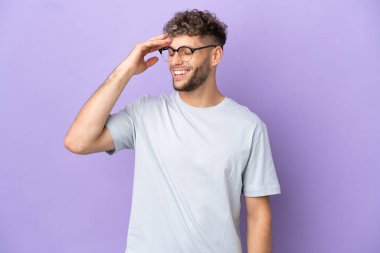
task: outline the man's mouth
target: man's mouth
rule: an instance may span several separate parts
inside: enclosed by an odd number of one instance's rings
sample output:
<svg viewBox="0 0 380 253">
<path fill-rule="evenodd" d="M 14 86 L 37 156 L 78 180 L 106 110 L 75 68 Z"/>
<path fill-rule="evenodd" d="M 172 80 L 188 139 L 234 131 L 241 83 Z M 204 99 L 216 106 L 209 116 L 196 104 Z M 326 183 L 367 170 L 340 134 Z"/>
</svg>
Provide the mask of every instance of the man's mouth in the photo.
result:
<svg viewBox="0 0 380 253">
<path fill-rule="evenodd" d="M 188 69 L 181 69 L 179 70 L 174 70 L 172 71 L 173 75 L 173 77 L 176 81 L 177 80 L 184 78 L 187 75 L 190 70 Z"/>
</svg>

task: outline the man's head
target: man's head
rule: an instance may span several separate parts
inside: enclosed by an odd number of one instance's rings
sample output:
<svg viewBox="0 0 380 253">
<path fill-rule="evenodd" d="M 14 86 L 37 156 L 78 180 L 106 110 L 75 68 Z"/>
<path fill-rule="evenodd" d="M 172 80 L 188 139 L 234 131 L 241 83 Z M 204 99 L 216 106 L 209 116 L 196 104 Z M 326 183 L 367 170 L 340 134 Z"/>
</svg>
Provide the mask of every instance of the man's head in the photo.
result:
<svg viewBox="0 0 380 253">
<path fill-rule="evenodd" d="M 194 90 L 203 84 L 206 80 L 210 78 L 210 72 L 215 78 L 215 70 L 217 65 L 221 59 L 224 44 L 226 43 L 227 25 L 218 20 L 216 16 L 208 11 L 200 11 L 195 9 L 190 11 L 177 12 L 173 18 L 167 22 L 163 29 L 163 33 L 168 33 L 172 40 L 169 49 L 161 52 L 169 57 L 168 62 L 173 78 L 173 87 L 178 91 L 190 91 Z M 190 47 L 180 49 L 184 46 Z"/>
</svg>

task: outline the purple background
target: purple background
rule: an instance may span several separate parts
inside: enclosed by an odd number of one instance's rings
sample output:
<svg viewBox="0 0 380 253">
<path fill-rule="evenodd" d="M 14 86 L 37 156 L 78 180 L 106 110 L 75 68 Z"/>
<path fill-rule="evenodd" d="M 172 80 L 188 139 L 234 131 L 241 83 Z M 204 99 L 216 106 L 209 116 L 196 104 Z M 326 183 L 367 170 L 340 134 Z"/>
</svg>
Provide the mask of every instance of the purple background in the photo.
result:
<svg viewBox="0 0 380 253">
<path fill-rule="evenodd" d="M 81 253 L 124 252 L 129 219 L 134 160 L 134 150 L 124 150 L 114 156 L 98 153 L 84 156 L 71 153 L 63 147 L 64 137 L 80 108 L 111 72 L 128 54 L 135 44 L 161 33 L 163 25 L 177 11 L 189 8 L 209 9 L 230 27 L 223 59 L 217 70 L 217 83 L 223 94 L 247 106 L 261 117 L 268 127 L 274 159 L 283 194 L 271 197 L 273 216 L 273 253 L 371 253 L 380 252 L 380 204 L 379 200 L 380 154 L 380 113 L 380 2 L 372 0 L 268 1 L 185 1 L 96 1 L 2 0 L 0 4 L 0 136 L 1 140 L 0 179 L 0 253 L 54 252 Z M 111 112 L 117 112 L 121 107 L 147 93 L 155 95 L 173 92 L 171 80 L 166 64 L 161 60 L 144 74 L 133 77 Z M 242 241 L 245 249 L 245 206 L 243 201 L 242 212 Z"/>
</svg>

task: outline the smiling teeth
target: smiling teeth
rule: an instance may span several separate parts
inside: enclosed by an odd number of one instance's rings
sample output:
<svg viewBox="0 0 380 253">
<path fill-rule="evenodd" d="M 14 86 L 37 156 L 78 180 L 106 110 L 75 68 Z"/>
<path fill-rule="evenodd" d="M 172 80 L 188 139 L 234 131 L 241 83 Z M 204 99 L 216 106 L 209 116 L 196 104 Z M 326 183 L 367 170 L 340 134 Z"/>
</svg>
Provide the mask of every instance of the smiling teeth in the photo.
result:
<svg viewBox="0 0 380 253">
<path fill-rule="evenodd" d="M 182 75 L 188 72 L 188 70 L 174 70 L 174 74 L 177 75 Z"/>
</svg>

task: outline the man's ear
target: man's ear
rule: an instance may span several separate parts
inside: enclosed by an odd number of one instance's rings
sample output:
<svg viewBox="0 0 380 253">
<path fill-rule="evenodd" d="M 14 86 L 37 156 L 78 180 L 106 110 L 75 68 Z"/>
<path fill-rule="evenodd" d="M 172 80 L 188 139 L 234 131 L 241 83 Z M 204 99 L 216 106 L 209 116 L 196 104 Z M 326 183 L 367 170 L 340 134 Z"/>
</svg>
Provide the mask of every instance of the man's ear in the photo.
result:
<svg viewBox="0 0 380 253">
<path fill-rule="evenodd" d="M 211 58 L 211 66 L 216 66 L 221 61 L 223 54 L 223 50 L 221 46 L 219 46 L 215 47 L 212 51 Z"/>
</svg>

